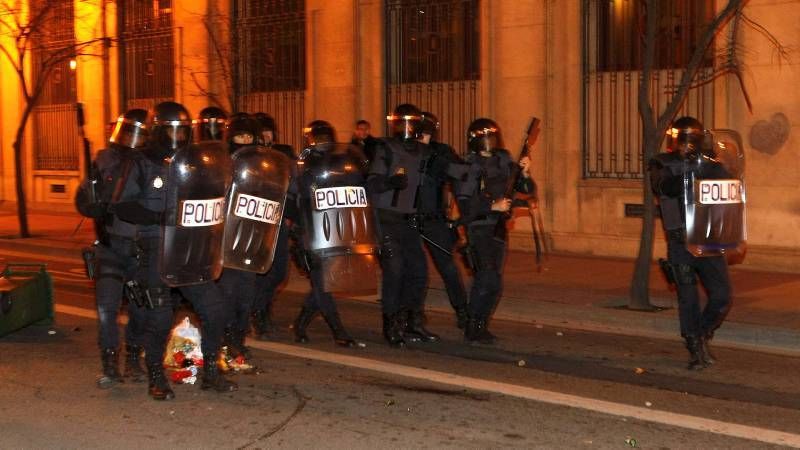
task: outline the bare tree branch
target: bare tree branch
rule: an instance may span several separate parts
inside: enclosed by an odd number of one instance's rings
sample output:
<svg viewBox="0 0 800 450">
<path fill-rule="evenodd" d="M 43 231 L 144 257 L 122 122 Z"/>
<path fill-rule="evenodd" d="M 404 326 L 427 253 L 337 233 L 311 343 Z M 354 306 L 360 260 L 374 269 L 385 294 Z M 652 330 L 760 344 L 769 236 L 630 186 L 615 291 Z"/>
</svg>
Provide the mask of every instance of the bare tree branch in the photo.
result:
<svg viewBox="0 0 800 450">
<path fill-rule="evenodd" d="M 657 130 L 661 135 L 661 140 L 663 140 L 663 135 L 669 123 L 674 117 L 677 112 L 690 88 L 698 70 L 714 38 L 720 31 L 731 19 L 749 0 L 730 0 L 726 6 L 709 24 L 702 35 L 688 64 L 682 75 L 675 94 L 657 121 Z"/>
</svg>

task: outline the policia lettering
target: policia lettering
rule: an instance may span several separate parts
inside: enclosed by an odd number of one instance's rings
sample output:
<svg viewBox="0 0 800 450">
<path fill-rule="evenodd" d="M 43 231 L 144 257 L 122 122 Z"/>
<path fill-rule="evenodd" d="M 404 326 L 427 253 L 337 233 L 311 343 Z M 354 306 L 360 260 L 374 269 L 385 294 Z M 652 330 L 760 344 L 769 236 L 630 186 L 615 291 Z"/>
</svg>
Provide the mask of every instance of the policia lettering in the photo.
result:
<svg viewBox="0 0 800 450">
<path fill-rule="evenodd" d="M 334 208 L 339 208 L 368 207 L 366 191 L 363 187 L 351 186 L 345 187 L 337 187 L 316 189 L 314 193 L 316 210 L 322 210 Z"/>
<path fill-rule="evenodd" d="M 240 193 L 237 199 L 236 206 L 233 213 L 238 217 L 274 224 L 281 220 L 282 216 L 281 203 L 258 197 Z"/>
<path fill-rule="evenodd" d="M 700 202 L 703 204 L 721 204 L 742 203 L 741 192 L 741 184 L 739 180 L 704 180 L 699 182 Z"/>
<path fill-rule="evenodd" d="M 183 202 L 181 209 L 181 225 L 185 227 L 194 227 L 209 226 L 223 223 L 224 219 L 224 196 L 218 198 L 199 200 L 187 200 Z"/>
</svg>

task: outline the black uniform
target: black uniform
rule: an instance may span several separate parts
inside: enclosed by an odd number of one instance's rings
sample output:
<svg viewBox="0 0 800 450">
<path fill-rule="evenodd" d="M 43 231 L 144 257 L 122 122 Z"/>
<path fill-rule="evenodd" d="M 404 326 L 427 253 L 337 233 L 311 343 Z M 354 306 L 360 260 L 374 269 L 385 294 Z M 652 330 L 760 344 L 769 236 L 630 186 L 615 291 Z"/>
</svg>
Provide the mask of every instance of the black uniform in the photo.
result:
<svg viewBox="0 0 800 450">
<path fill-rule="evenodd" d="M 436 246 L 438 245 L 452 252 L 458 237 L 455 230 L 448 221 L 447 206 L 445 199 L 445 185 L 450 179 L 448 175 L 448 166 L 455 164 L 464 164 L 448 144 L 430 141 L 431 157 L 427 165 L 424 181 L 420 187 L 420 198 L 418 203 L 419 227 L 421 233 L 429 240 L 424 241 L 437 270 L 443 280 L 450 303 L 457 314 L 460 329 L 465 326 L 467 315 L 466 309 L 467 295 L 462 278 L 452 256 Z"/>
<path fill-rule="evenodd" d="M 97 182 L 95 187 L 99 201 L 95 204 L 89 204 L 88 185 L 82 186 L 77 201 L 79 210 L 85 215 L 98 218 L 97 226 L 102 227 L 95 248 L 97 267 L 97 274 L 95 278 L 95 296 L 98 315 L 99 331 L 98 342 L 103 356 L 104 375 L 99 381 L 100 387 L 107 387 L 119 380 L 116 358 L 119 346 L 119 328 L 117 320 L 122 301 L 124 283 L 132 279 L 137 268 L 136 249 L 134 239 L 136 235 L 136 226 L 121 220 L 107 210 L 120 178 L 132 167 L 134 150 L 113 144 L 109 148 L 99 151 L 94 162 L 93 170 L 95 174 L 92 178 Z M 127 353 L 126 364 L 126 375 L 130 376 L 136 381 L 143 381 L 143 373 L 139 361 L 143 348 L 144 318 L 144 310 L 133 302 L 129 302 L 127 310 L 129 319 L 125 331 L 125 340 Z M 97 211 L 87 211 L 96 207 Z"/>
<path fill-rule="evenodd" d="M 371 135 L 367 135 L 365 139 L 361 140 L 354 136 L 351 140 L 351 144 L 352 144 L 360 148 L 367 160 L 371 162 L 374 158 L 376 149 L 376 147 L 380 141 Z"/>
<path fill-rule="evenodd" d="M 397 138 L 390 138 L 381 141 L 376 147 L 376 153 L 369 170 L 368 189 L 378 216 L 382 235 L 381 265 L 383 270 L 382 297 L 381 301 L 384 317 L 384 335 L 391 345 L 403 345 L 403 335 L 426 340 L 437 340 L 436 336 L 426 332 L 424 338 L 417 333 L 409 334 L 407 328 L 408 324 L 421 326 L 427 280 L 427 265 L 417 224 L 419 200 L 419 190 L 431 152 L 431 147 L 415 140 L 404 140 Z"/>
<path fill-rule="evenodd" d="M 480 340 L 489 343 L 494 339 L 486 330 L 487 322 L 498 300 L 502 285 L 502 273 L 506 242 L 504 236 L 496 236 L 495 229 L 502 213 L 491 211 L 492 202 L 504 198 L 506 189 L 515 164 L 505 149 L 493 149 L 491 156 L 484 156 L 479 153 L 470 153 L 467 159 L 469 170 L 467 180 L 458 187 L 457 198 L 462 217 L 461 221 L 467 224 L 467 235 L 472 256 L 474 279 L 469 298 L 468 311 L 470 321 L 465 335 L 468 341 Z M 514 189 L 523 193 L 530 193 L 533 188 L 532 181 L 528 178 L 520 177 Z M 482 334 L 486 339 L 471 339 Z"/>
<path fill-rule="evenodd" d="M 155 382 L 163 382 L 163 363 L 165 348 L 173 322 L 173 298 L 170 294 L 170 289 L 161 279 L 159 270 L 161 241 L 161 216 L 166 204 L 166 188 L 169 153 L 150 145 L 136 162 L 127 178 L 120 198 L 113 209 L 121 219 L 140 225 L 137 242 L 141 250 L 139 269 L 136 276 L 138 282 L 147 289 L 154 307 L 146 311 L 145 351 L 148 369 Z M 191 302 L 201 322 L 201 349 L 206 363 L 204 367 L 204 388 L 214 388 L 220 391 L 229 391 L 235 389 L 235 385 L 228 384 L 217 371 L 216 362 L 225 324 L 228 320 L 230 309 L 215 282 L 179 287 L 181 294 Z M 172 398 L 171 390 L 163 398 Z"/>
<path fill-rule="evenodd" d="M 272 267 L 266 274 L 259 274 L 255 281 L 255 293 L 253 307 L 253 326 L 255 337 L 263 340 L 269 338 L 273 331 L 273 326 L 271 318 L 271 308 L 278 289 L 282 286 L 288 277 L 288 272 L 290 256 L 289 245 L 290 230 L 296 221 L 295 204 L 293 199 L 287 197 L 282 225 L 278 235 Z M 283 153 L 294 162 L 297 158 L 291 146 L 283 144 L 269 144 L 268 148 Z"/>
<path fill-rule="evenodd" d="M 706 349 L 703 348 L 704 340 L 710 340 L 714 332 L 721 324 L 730 308 L 731 286 L 725 256 L 694 257 L 686 248 L 686 218 L 683 206 L 684 196 L 684 170 L 690 170 L 685 158 L 677 151 L 657 155 L 649 163 L 649 172 L 653 191 L 659 197 L 662 221 L 666 233 L 669 268 L 676 285 L 679 307 L 681 334 L 685 339 L 692 358 L 689 365 L 690 369 L 700 368 L 711 361 Z M 708 302 L 701 312 L 697 283 L 698 275 L 708 295 Z M 707 166 L 711 170 L 719 170 L 719 173 L 705 173 L 702 178 L 727 178 L 721 167 Z"/>
<path fill-rule="evenodd" d="M 335 269 L 337 262 L 348 264 L 348 258 L 358 258 L 358 255 L 342 248 L 363 243 L 366 238 L 376 244 L 374 229 L 374 217 L 370 211 L 366 216 L 370 223 L 354 226 L 352 222 L 359 222 L 352 210 L 361 208 L 320 209 L 318 193 L 330 189 L 348 187 L 364 189 L 367 165 L 363 154 L 358 147 L 324 141 L 305 149 L 301 158 L 302 165 L 288 195 L 297 199 L 296 222 L 302 229 L 303 242 L 297 244 L 303 248 L 301 262 L 310 273 L 311 289 L 294 324 L 295 337 L 298 342 L 308 342 L 306 330 L 316 313 L 320 312 L 329 326 L 338 345 L 351 347 L 356 344 L 342 324 L 333 294 L 325 287 L 332 277 L 355 277 L 351 272 L 345 274 Z M 344 218 L 338 232 L 324 229 L 328 217 Z M 320 133 L 320 141 L 327 138 Z M 349 260 L 353 264 L 358 264 L 357 260 Z M 367 284 L 367 280 L 356 279 Z"/>
</svg>

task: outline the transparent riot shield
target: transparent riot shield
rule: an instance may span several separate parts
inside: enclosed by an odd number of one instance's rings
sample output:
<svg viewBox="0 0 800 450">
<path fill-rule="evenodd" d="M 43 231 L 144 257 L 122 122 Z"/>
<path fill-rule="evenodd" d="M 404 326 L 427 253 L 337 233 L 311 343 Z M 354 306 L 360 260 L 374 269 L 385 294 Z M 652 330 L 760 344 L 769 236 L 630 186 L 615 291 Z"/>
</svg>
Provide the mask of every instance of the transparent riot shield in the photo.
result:
<svg viewBox="0 0 800 450">
<path fill-rule="evenodd" d="M 745 176 L 745 160 L 740 135 L 734 130 L 712 130 L 712 142 L 700 151 L 688 156 L 684 179 L 686 230 L 686 244 L 690 252 L 696 256 L 737 255 L 743 256 L 746 248 L 746 228 L 745 207 L 746 201 Z"/>
<path fill-rule="evenodd" d="M 277 151 L 258 146 L 249 146 L 240 149 L 232 155 L 232 183 L 228 196 L 223 243 L 223 258 L 225 267 L 260 273 L 265 273 L 271 267 L 283 215 L 284 207 L 290 176 L 291 163 L 288 157 Z"/>
<path fill-rule="evenodd" d="M 364 292 L 377 290 L 378 258 L 379 242 L 375 215 L 365 188 L 365 161 L 360 151 L 347 144 L 328 144 L 324 149 L 306 150 L 300 164 L 302 171 L 299 176 L 300 202 L 299 206 L 303 232 L 304 248 L 323 272 L 325 292 Z"/>
<path fill-rule="evenodd" d="M 177 151 L 170 164 L 166 183 L 167 195 L 160 264 L 161 278 L 168 286 L 180 286 L 204 283 L 219 278 L 222 268 L 222 243 L 225 213 L 225 198 L 231 178 L 231 162 L 229 154 L 220 142 L 201 142 Z"/>
</svg>

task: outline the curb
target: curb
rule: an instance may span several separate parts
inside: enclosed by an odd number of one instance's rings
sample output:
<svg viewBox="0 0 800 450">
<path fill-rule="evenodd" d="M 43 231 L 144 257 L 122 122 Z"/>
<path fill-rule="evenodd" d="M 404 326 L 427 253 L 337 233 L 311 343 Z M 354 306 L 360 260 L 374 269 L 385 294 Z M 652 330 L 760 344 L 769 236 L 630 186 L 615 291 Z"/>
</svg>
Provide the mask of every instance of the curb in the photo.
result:
<svg viewBox="0 0 800 450">
<path fill-rule="evenodd" d="M 681 342 L 678 319 L 663 312 L 642 312 L 599 305 L 577 305 L 505 296 L 501 298 L 492 318 L 499 320 L 584 331 L 608 333 Z M 715 334 L 714 346 L 790 356 L 800 356 L 800 330 L 795 330 L 727 321 Z M 24 241 L 0 239 L 0 253 L 8 256 L 34 259 L 38 256 L 59 262 L 83 264 L 80 254 L 81 245 L 63 241 L 32 238 Z M 437 313 L 453 314 L 446 293 L 442 288 L 429 287 L 426 301 L 426 310 Z M 290 275 L 284 290 L 295 293 L 307 293 L 310 289 L 307 279 L 298 273 L 294 267 L 290 267 Z M 377 296 L 347 297 L 348 300 L 376 303 Z"/>
</svg>

